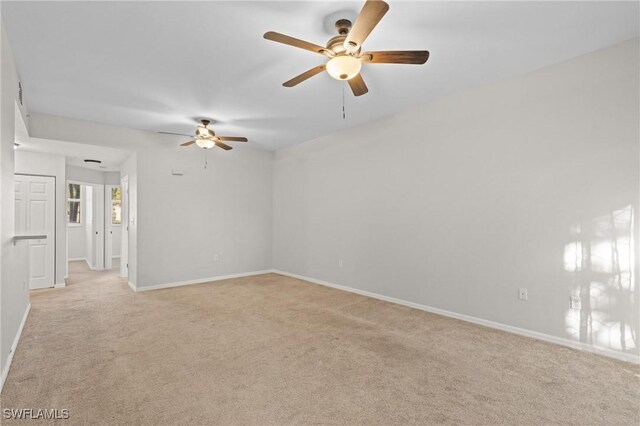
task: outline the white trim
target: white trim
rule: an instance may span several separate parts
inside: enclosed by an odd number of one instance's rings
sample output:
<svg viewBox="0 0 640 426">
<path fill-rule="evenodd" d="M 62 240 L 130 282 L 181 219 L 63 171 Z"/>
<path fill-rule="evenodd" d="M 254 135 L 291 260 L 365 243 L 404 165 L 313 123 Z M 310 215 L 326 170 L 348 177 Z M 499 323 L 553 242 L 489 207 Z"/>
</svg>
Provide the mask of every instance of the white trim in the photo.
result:
<svg viewBox="0 0 640 426">
<path fill-rule="evenodd" d="M 70 179 L 66 179 L 67 184 L 78 184 L 82 186 L 102 185 L 104 185 L 104 183 L 96 183 L 92 182 L 80 181 Z M 73 166 L 76 167 L 83 167 L 81 166 Z"/>
<path fill-rule="evenodd" d="M 112 258 L 119 258 L 122 256 L 118 255 L 113 255 Z"/>
<path fill-rule="evenodd" d="M 0 392 L 1 392 L 9 372 L 12 361 L 14 355 L 29 314 L 31 308 L 31 304 L 29 303 L 21 321 L 18 331 L 15 337 L 11 347 L 9 355 L 4 367 L 0 376 Z"/>
<path fill-rule="evenodd" d="M 99 269 L 94 268 L 92 264 L 90 263 L 88 259 L 84 259 L 86 263 L 90 270 L 94 271 L 98 271 Z"/>
<path fill-rule="evenodd" d="M 274 269 L 271 272 L 295 278 L 313 283 L 361 295 L 389 302 L 394 303 L 429 312 L 508 332 L 532 338 L 539 340 L 605 356 L 632 363 L 640 364 L 640 356 L 636 355 L 619 352 L 611 349 L 592 345 L 526 329 L 516 327 L 459 313 L 449 311 L 370 292 L 328 282 L 300 275 Z"/>
<path fill-rule="evenodd" d="M 66 287 L 66 282 L 64 282 L 60 283 L 54 284 L 54 288 L 61 288 Z"/>
<path fill-rule="evenodd" d="M 137 288 L 136 285 L 129 281 L 128 282 L 128 286 L 135 292 L 137 292 Z"/>
<path fill-rule="evenodd" d="M 74 261 L 85 261 L 85 262 L 87 261 L 86 258 L 69 258 L 68 260 L 69 262 Z"/>
<path fill-rule="evenodd" d="M 154 290 L 188 285 L 199 284 L 229 279 L 245 277 L 257 275 L 261 275 L 274 272 L 273 270 L 260 270 L 262 271 L 257 271 L 242 273 L 219 276 L 186 281 L 172 283 L 168 283 L 150 286 L 144 286 L 142 287 L 134 285 L 129 282 L 129 286 L 135 291 L 138 292 Z"/>
<path fill-rule="evenodd" d="M 43 285 L 33 287 L 31 286 L 30 285 L 29 290 L 37 290 L 53 288 L 55 287 L 55 284 L 51 285 L 50 284 L 47 284 Z"/>
</svg>

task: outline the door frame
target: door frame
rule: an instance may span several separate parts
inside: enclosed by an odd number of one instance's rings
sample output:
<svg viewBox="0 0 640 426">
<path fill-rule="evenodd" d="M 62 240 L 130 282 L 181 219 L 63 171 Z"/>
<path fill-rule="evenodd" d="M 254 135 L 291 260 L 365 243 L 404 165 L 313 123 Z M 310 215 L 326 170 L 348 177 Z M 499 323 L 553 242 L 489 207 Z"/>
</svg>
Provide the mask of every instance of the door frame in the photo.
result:
<svg viewBox="0 0 640 426">
<path fill-rule="evenodd" d="M 105 265 L 105 261 L 104 257 L 106 240 L 105 235 L 105 203 L 105 184 L 97 183 L 71 179 L 65 179 L 65 192 L 68 184 L 77 184 L 85 187 L 83 191 L 83 204 L 87 201 L 85 195 L 87 190 L 86 187 L 92 187 L 92 206 L 91 211 L 93 216 L 91 220 L 92 226 L 91 234 L 92 256 L 94 262 L 90 262 L 89 259 L 85 259 L 88 265 L 91 270 L 103 270 Z M 102 224 L 95 225 L 96 213 L 99 211 L 102 216 Z M 101 198 L 102 207 L 96 210 L 96 197 Z M 86 228 L 88 222 L 88 218 L 84 216 L 85 232 L 89 231 Z M 70 260 L 68 254 L 68 240 L 67 243 L 67 268 Z M 99 255 L 96 254 L 96 248 L 100 248 L 102 253 Z M 86 215 L 87 209 L 85 204 L 82 215 Z M 97 228 L 100 234 L 96 237 L 94 230 Z M 102 191 L 103 193 L 102 198 L 99 193 Z M 68 236 L 68 221 L 67 224 L 66 222 Z M 102 240 L 100 245 L 97 240 Z"/>
<path fill-rule="evenodd" d="M 56 287 L 57 267 L 57 237 L 58 239 L 57 230 L 57 196 L 58 198 L 57 189 L 57 177 L 54 175 L 37 174 L 23 173 L 14 173 L 14 176 L 27 176 L 42 177 L 53 178 L 53 222 L 53 278 L 53 282 L 52 287 Z M 29 284 L 29 288 L 31 291 L 30 284 Z M 12 195 L 15 197 L 15 194 Z"/>
<path fill-rule="evenodd" d="M 118 232 L 118 228 L 122 227 L 122 219 L 120 225 L 113 224 L 111 215 L 112 213 L 112 190 L 115 188 L 120 188 L 122 193 L 122 186 L 119 184 L 104 184 L 104 236 L 104 270 L 111 270 L 113 266 L 112 261 L 113 257 L 113 232 Z"/>
<path fill-rule="evenodd" d="M 129 191 L 129 179 L 127 174 L 121 178 L 120 184 L 122 201 L 121 208 L 121 228 L 122 236 L 121 234 L 120 268 L 120 276 L 124 278 L 128 277 L 129 242 L 129 208 L 130 204 Z"/>
</svg>

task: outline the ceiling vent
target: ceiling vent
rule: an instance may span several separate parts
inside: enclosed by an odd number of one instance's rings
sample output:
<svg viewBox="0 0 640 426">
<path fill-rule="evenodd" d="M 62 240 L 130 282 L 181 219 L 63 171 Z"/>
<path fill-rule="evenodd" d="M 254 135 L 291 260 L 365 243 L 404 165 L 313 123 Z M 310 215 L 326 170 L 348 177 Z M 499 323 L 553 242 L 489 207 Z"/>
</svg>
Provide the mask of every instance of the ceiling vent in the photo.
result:
<svg viewBox="0 0 640 426">
<path fill-rule="evenodd" d="M 84 162 L 87 163 L 101 164 L 102 162 L 100 160 L 90 159 L 84 159 Z"/>
</svg>

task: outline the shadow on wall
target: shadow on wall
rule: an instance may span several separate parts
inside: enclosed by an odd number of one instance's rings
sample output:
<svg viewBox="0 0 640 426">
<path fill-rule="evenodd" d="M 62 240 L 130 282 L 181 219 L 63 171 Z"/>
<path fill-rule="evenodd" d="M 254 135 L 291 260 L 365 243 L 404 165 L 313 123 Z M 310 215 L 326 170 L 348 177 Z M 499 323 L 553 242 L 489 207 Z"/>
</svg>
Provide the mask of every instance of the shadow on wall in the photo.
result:
<svg viewBox="0 0 640 426">
<path fill-rule="evenodd" d="M 582 342 L 629 353 L 635 352 L 638 345 L 638 287 L 635 281 L 634 208 L 630 205 L 594 219 L 572 225 L 570 230 L 571 242 L 564 247 L 564 268 L 572 288 L 572 297 L 580 298 L 580 309 L 569 309 L 565 316 L 566 331 L 570 337 Z"/>
</svg>

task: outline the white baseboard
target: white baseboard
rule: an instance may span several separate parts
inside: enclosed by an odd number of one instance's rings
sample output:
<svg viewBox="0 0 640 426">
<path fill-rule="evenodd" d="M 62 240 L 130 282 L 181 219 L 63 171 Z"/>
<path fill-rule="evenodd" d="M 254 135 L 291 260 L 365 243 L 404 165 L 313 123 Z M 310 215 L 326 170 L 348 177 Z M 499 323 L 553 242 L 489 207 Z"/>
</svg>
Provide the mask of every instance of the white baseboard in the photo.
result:
<svg viewBox="0 0 640 426">
<path fill-rule="evenodd" d="M 60 283 L 58 283 L 54 284 L 54 288 L 62 288 L 66 287 L 66 283 L 64 282 Z"/>
<path fill-rule="evenodd" d="M 135 292 L 137 292 L 137 288 L 136 285 L 129 281 L 128 282 L 128 286 Z"/>
<path fill-rule="evenodd" d="M 258 275 L 274 272 L 273 270 L 260 270 L 262 271 L 257 271 L 242 273 L 219 276 L 199 279 L 179 282 L 162 284 L 150 286 L 136 286 L 129 282 L 129 286 L 135 291 L 138 292 L 162 289 L 167 288 L 183 286 L 188 285 L 199 284 L 229 279 L 236 278 Z"/>
<path fill-rule="evenodd" d="M 113 255 L 112 258 L 119 258 L 122 256 L 118 255 Z"/>
<path fill-rule="evenodd" d="M 96 270 L 91 264 L 87 258 L 74 258 L 72 259 L 67 259 L 70 261 L 83 261 L 86 263 L 90 270 Z"/>
<path fill-rule="evenodd" d="M 103 268 L 97 268 L 92 265 L 89 261 L 85 259 L 87 265 L 91 271 L 101 271 L 106 270 Z"/>
<path fill-rule="evenodd" d="M 2 370 L 0 377 L 0 392 L 1 392 L 9 372 L 14 355 L 29 314 L 31 308 L 31 304 L 29 303 L 21 321 L 19 328 L 12 344 L 8 358 Z"/>
<path fill-rule="evenodd" d="M 307 277 L 300 275 L 278 270 L 273 270 L 272 272 L 317 284 L 341 290 L 377 299 L 410 307 L 428 312 L 437 314 L 508 332 L 568 347 L 579 350 L 598 354 L 624 361 L 633 363 L 640 364 L 640 356 L 620 352 L 607 348 L 590 345 L 582 342 L 574 341 L 564 338 L 504 324 L 467 315 L 449 311 L 374 293 Z"/>
</svg>

